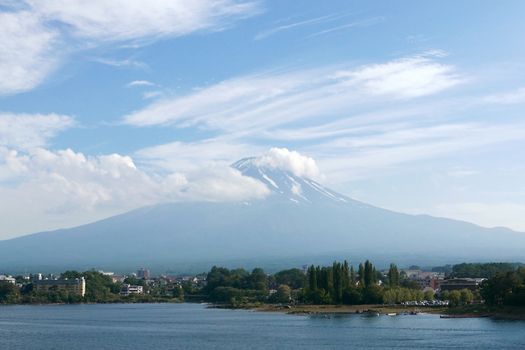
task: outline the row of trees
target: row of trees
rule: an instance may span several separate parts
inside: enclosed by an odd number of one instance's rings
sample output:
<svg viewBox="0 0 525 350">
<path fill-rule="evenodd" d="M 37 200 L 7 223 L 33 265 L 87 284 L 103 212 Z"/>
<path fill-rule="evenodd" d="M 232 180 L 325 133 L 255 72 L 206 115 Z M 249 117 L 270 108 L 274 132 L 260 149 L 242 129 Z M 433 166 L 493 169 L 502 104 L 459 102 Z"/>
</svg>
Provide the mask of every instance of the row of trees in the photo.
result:
<svg viewBox="0 0 525 350">
<path fill-rule="evenodd" d="M 307 271 L 307 282 L 300 295 L 302 301 L 314 304 L 353 304 L 398 303 L 406 301 L 434 300 L 434 293 L 430 291 L 424 293 L 417 284 L 410 281 L 403 276 L 395 264 L 391 264 L 385 278 L 374 266 L 369 260 L 359 264 L 357 272 L 345 261 L 341 263 L 335 262 L 329 267 L 310 266 Z"/>
<path fill-rule="evenodd" d="M 453 278 L 492 278 L 497 275 L 504 274 L 508 272 L 512 272 L 524 265 L 520 263 L 462 263 L 454 265 L 449 273 L 447 273 L 447 276 Z"/>
<path fill-rule="evenodd" d="M 482 297 L 488 305 L 524 306 L 525 306 L 525 267 L 521 267 L 516 270 L 504 272 L 501 272 L 483 282 L 481 288 L 480 293 Z"/>
<path fill-rule="evenodd" d="M 263 300 L 268 295 L 268 277 L 264 270 L 257 268 L 252 270 L 251 273 L 243 269 L 236 269 L 230 270 L 226 268 L 214 266 L 207 275 L 207 284 L 202 291 L 207 296 L 210 301 L 219 302 L 229 302 L 233 304 L 245 301 Z"/>
<path fill-rule="evenodd" d="M 249 302 L 267 302 L 286 303 L 291 300 L 313 304 L 366 304 L 385 303 L 390 304 L 411 301 L 431 300 L 435 297 L 432 291 L 422 291 L 419 286 L 401 273 L 395 264 L 391 264 L 384 277 L 369 260 L 359 264 L 357 271 L 347 262 L 335 262 L 330 266 L 310 266 L 305 274 L 300 269 L 290 269 L 281 271 L 273 275 L 267 275 L 263 269 L 256 268 L 249 272 L 243 269 L 229 269 L 221 267 L 213 267 L 207 274 L 207 285 L 200 289 L 188 282 L 181 287 L 172 285 L 152 286 L 142 280 L 130 277 L 124 283 L 143 285 L 148 294 L 143 296 L 133 296 L 128 298 L 143 298 L 138 301 L 159 301 L 163 298 L 181 300 L 201 300 L 205 299 L 215 302 L 238 304 Z M 482 298 L 488 305 L 498 305 L 525 306 L 525 268 L 512 268 L 513 264 L 460 264 L 452 267 L 453 271 L 461 276 L 475 274 L 479 268 L 486 267 L 493 276 L 489 278 L 482 284 L 480 292 L 475 295 L 468 289 L 441 293 L 441 299 L 450 301 L 451 305 L 459 305 L 471 303 L 475 299 Z M 66 271 L 60 277 L 71 279 L 83 277 L 86 279 L 86 294 L 84 298 L 66 292 L 57 288 L 44 293 L 35 291 L 30 283 L 20 288 L 8 283 L 0 283 L 0 303 L 8 304 L 19 303 L 44 303 L 109 302 L 124 301 L 119 295 L 121 284 L 112 282 L 111 278 L 96 271 Z"/>
</svg>

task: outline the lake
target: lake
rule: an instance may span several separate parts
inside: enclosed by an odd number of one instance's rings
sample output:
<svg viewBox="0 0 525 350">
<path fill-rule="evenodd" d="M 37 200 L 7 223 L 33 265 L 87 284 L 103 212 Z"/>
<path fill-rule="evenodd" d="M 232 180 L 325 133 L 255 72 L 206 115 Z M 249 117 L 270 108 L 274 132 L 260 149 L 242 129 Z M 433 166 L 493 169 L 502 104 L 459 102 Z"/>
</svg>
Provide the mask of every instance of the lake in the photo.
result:
<svg viewBox="0 0 525 350">
<path fill-rule="evenodd" d="M 73 350 L 96 349 L 291 349 L 393 349 L 525 349 L 525 321 L 498 321 L 485 318 L 469 319 L 441 319 L 436 315 L 377 316 L 349 315 L 327 317 L 317 316 L 303 316 L 239 310 L 210 309 L 200 304 L 94 304 L 90 305 L 6 306 L 0 307 L 0 350 L 31 349 Z"/>
</svg>

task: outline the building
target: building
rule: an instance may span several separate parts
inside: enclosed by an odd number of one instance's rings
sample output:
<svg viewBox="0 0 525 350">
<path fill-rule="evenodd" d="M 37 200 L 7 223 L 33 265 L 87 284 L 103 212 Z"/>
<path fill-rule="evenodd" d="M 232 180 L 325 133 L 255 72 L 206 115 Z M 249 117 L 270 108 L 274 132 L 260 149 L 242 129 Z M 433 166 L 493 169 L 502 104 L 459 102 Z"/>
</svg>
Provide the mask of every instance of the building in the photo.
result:
<svg viewBox="0 0 525 350">
<path fill-rule="evenodd" d="M 5 275 L 0 275 L 0 283 L 7 283 L 16 284 L 16 279 L 14 277 Z"/>
<path fill-rule="evenodd" d="M 415 282 L 422 290 L 429 287 L 435 290 L 439 289 L 440 284 L 444 279 L 444 273 L 432 272 L 428 271 L 424 271 L 416 269 L 409 270 L 401 270 L 409 280 Z"/>
<path fill-rule="evenodd" d="M 65 292 L 83 297 L 85 296 L 86 288 L 86 283 L 84 277 L 79 278 L 71 279 L 60 279 L 52 280 L 54 279 L 43 280 L 39 280 L 33 281 L 33 285 L 34 289 L 38 292 L 47 292 L 51 290 L 65 291 Z"/>
<path fill-rule="evenodd" d="M 143 287 L 144 286 L 125 284 L 123 284 L 120 291 L 120 295 L 123 296 L 128 296 L 132 294 L 144 294 Z"/>
<path fill-rule="evenodd" d="M 476 291 L 479 290 L 481 282 L 486 279 L 482 278 L 453 278 L 451 279 L 443 280 L 440 285 L 441 291 L 450 291 L 455 290 L 468 289 L 472 291 Z"/>
<path fill-rule="evenodd" d="M 144 268 L 141 268 L 137 270 L 137 278 L 141 279 L 145 279 L 146 280 L 150 278 L 150 272 L 149 270 Z"/>
<path fill-rule="evenodd" d="M 119 275 L 114 275 L 110 276 L 112 280 L 113 283 L 120 283 L 125 282 L 123 281 L 127 278 L 125 276 Z"/>
</svg>

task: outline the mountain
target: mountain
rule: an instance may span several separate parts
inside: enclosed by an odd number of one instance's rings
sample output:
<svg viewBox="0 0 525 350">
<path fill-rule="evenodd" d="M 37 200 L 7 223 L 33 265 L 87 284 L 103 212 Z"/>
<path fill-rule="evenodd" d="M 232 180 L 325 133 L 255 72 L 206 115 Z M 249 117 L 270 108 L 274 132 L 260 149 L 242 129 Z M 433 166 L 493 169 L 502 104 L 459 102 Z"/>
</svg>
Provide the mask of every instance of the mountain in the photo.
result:
<svg viewBox="0 0 525 350">
<path fill-rule="evenodd" d="M 437 264 L 459 262 L 465 260 L 502 260 L 525 261 L 525 234 L 502 228 L 484 228 L 465 222 L 422 215 L 409 215 L 386 210 L 363 203 L 337 193 L 308 178 L 297 176 L 291 172 L 260 164 L 256 158 L 245 158 L 231 165 L 244 174 L 263 182 L 272 193 L 264 199 L 247 202 L 191 202 L 163 204 L 144 208 L 78 227 L 34 234 L 0 242 L 0 269 L 11 271 L 59 271 L 69 268 L 81 269 L 98 268 L 120 271 L 130 271 L 139 266 L 147 266 L 161 272 L 168 270 L 180 272 L 203 271 L 215 264 L 230 266 L 256 266 L 278 268 L 313 263 L 327 263 L 336 258 L 349 258 L 353 263 L 359 259 L 370 258 L 380 265 L 393 261 L 401 263 Z"/>
</svg>

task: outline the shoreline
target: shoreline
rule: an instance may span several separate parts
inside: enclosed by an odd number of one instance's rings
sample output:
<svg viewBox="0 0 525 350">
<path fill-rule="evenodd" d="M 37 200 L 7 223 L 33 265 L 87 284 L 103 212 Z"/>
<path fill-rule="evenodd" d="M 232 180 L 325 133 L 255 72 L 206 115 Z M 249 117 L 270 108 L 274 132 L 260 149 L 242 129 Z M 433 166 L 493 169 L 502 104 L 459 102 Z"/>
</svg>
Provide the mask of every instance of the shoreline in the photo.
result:
<svg viewBox="0 0 525 350">
<path fill-rule="evenodd" d="M 379 304 L 361 305 L 286 305 L 264 304 L 248 304 L 236 307 L 229 305 L 208 304 L 211 308 L 222 308 L 236 310 L 248 310 L 262 312 L 278 312 L 291 315 L 351 315 L 355 314 L 366 315 L 389 315 L 391 316 L 404 315 L 432 314 L 437 315 L 444 319 L 461 318 L 488 318 L 500 320 L 525 320 L 525 308 L 489 308 L 482 305 L 452 308 L 440 307 L 409 307 L 394 305 L 383 305 Z"/>
<path fill-rule="evenodd" d="M 132 304 L 179 304 L 183 303 L 194 304 L 206 304 L 206 308 L 213 308 L 235 310 L 244 310 L 248 311 L 281 313 L 291 315 L 317 315 L 321 316 L 340 315 L 367 315 L 372 316 L 387 315 L 391 316 L 406 315 L 430 314 L 437 315 L 444 319 L 467 318 L 488 318 L 496 320 L 514 320 L 525 321 L 525 307 L 490 307 L 483 305 L 473 305 L 450 308 L 445 307 L 409 306 L 373 304 L 357 305 L 296 305 L 262 304 L 257 303 L 234 306 L 226 304 L 218 304 L 205 302 L 179 301 L 119 301 L 115 302 L 94 302 L 72 303 L 28 303 L 0 304 L 0 307 L 5 306 L 56 306 L 69 305 Z"/>
<path fill-rule="evenodd" d="M 261 305 L 248 305 L 245 307 L 240 307 L 240 309 L 245 309 L 264 312 L 278 312 L 295 315 L 317 315 L 338 314 L 342 315 L 359 314 L 380 314 L 384 315 L 391 314 L 412 314 L 423 313 L 440 314 L 444 308 L 417 307 L 412 307 L 396 306 L 376 304 L 354 305 L 302 305 L 288 306 L 269 304 L 263 304 Z"/>
</svg>

